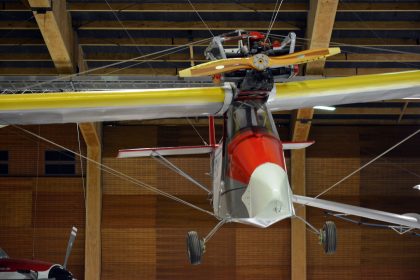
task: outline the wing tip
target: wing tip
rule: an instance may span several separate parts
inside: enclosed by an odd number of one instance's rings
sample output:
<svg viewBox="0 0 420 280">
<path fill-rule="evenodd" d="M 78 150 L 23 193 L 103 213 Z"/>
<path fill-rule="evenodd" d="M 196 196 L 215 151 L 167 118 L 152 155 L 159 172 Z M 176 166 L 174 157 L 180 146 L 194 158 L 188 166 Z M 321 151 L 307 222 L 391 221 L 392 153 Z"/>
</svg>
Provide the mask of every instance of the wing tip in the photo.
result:
<svg viewBox="0 0 420 280">
<path fill-rule="evenodd" d="M 330 56 L 335 55 L 341 53 L 341 49 L 338 47 L 330 47 L 332 48 L 328 48 L 329 52 L 329 54 Z"/>
<path fill-rule="evenodd" d="M 188 69 L 180 70 L 178 74 L 180 78 L 181 77 L 192 77 L 191 74 L 191 68 L 186 68 Z"/>
</svg>

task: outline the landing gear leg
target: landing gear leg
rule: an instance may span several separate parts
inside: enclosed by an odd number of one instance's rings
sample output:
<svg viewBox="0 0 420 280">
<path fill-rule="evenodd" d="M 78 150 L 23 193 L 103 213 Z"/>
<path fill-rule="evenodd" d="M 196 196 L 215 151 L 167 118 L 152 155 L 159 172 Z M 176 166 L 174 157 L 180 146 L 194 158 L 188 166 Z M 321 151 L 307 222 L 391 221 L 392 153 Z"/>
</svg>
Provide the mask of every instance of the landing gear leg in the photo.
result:
<svg viewBox="0 0 420 280">
<path fill-rule="evenodd" d="M 205 252 L 205 245 L 217 231 L 221 226 L 227 222 L 227 220 L 223 219 L 213 228 L 205 238 L 201 239 L 199 237 L 197 233 L 198 232 L 192 231 L 188 232 L 187 235 L 186 239 L 187 245 L 187 252 L 189 260 L 191 264 L 196 265 L 200 264 L 202 256 Z"/>
</svg>

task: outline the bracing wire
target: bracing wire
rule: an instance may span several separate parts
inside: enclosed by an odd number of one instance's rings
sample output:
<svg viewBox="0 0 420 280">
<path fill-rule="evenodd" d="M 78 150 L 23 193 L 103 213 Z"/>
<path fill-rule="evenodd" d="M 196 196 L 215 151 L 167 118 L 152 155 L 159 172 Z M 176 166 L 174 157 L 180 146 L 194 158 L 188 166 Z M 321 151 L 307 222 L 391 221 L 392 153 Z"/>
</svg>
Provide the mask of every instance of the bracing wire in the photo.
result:
<svg viewBox="0 0 420 280">
<path fill-rule="evenodd" d="M 268 38 L 271 32 L 272 28 L 273 28 L 278 15 L 281 7 L 283 3 L 284 0 L 281 0 L 281 1 L 273 18 L 268 28 L 267 34 L 265 39 L 265 43 Z"/>
<path fill-rule="evenodd" d="M 189 118 L 188 117 L 186 118 L 188 122 L 192 127 L 198 136 L 199 136 L 202 141 L 204 145 L 208 145 L 208 144 L 201 135 L 196 128 Z"/>
<path fill-rule="evenodd" d="M 44 137 L 19 126 L 10 124 L 11 126 L 30 135 L 43 141 L 47 143 L 55 146 L 61 149 L 72 153 L 98 166 L 101 170 L 119 178 L 127 181 L 135 185 L 143 188 L 160 195 L 190 207 L 199 211 L 210 215 L 215 217 L 214 213 L 199 207 L 178 197 L 172 195 L 137 179 L 127 175 L 121 172 L 106 165 L 96 161 L 90 158 L 57 143 Z"/>
<path fill-rule="evenodd" d="M 204 25 L 205 25 L 212 37 L 214 37 L 214 34 L 213 33 L 207 24 L 203 19 L 200 14 L 194 6 L 192 2 L 190 1 L 192 0 L 187 0 L 194 11 L 200 19 Z"/>
<path fill-rule="evenodd" d="M 108 1 L 109 0 L 104 0 L 112 13 L 122 27 L 125 32 L 134 45 L 139 54 L 143 56 L 144 54 L 139 47 L 135 44 L 135 40 L 134 39 L 129 32 L 123 23 L 119 18 L 117 14 L 112 8 Z M 148 65 L 152 71 L 156 74 L 156 72 L 150 62 L 147 62 Z"/>
<path fill-rule="evenodd" d="M 40 152 L 40 145 L 39 141 L 40 140 L 36 141 L 37 147 L 36 170 L 35 189 L 34 209 L 34 215 L 32 223 L 32 231 L 33 229 L 32 236 L 32 259 L 35 259 L 35 235 L 36 231 L 37 213 L 37 205 L 38 193 L 39 173 Z M 40 125 L 38 125 L 38 132 L 39 136 L 41 134 L 40 129 Z"/>
<path fill-rule="evenodd" d="M 399 146 L 405 142 L 413 137 L 420 132 L 420 128 L 414 132 L 400 141 L 389 148 L 363 165 L 352 172 L 335 183 L 328 188 L 323 191 L 313 198 L 315 198 L 316 199 L 330 191 L 349 178 L 374 162 L 379 159 L 383 156 Z M 301 208 L 302 207 L 308 204 L 309 203 L 301 204 Z"/>
<path fill-rule="evenodd" d="M 151 60 L 158 59 L 165 56 L 176 53 L 187 47 L 180 46 L 175 49 L 171 51 L 163 50 L 165 51 L 155 52 L 155 54 L 156 54 L 164 52 L 163 54 L 153 57 Z M 130 65 L 116 69 L 106 73 L 108 75 L 116 73 L 124 70 L 130 68 L 140 65 L 145 63 L 147 61 L 140 61 Z M 197 43 L 201 41 L 207 41 L 211 39 L 209 38 L 204 39 L 199 41 L 197 41 Z"/>
<path fill-rule="evenodd" d="M 84 200 L 85 206 L 86 204 L 86 191 L 85 178 L 84 173 L 83 158 L 79 156 L 80 162 L 81 173 L 82 179 L 82 184 Z M 79 154 L 82 154 L 81 147 L 80 132 L 79 125 L 80 124 L 76 123 L 77 135 L 78 144 Z"/>
<path fill-rule="evenodd" d="M 382 51 L 391 53 L 406 54 L 416 54 L 418 53 L 412 52 L 402 51 L 398 50 L 390 49 L 375 47 L 366 46 L 349 44 L 336 42 L 330 42 L 331 47 L 332 46 L 341 47 L 351 47 L 370 50 L 378 51 Z M 399 63 L 399 64 L 411 66 L 418 69 L 419 65 L 418 64 L 407 62 L 399 61 L 395 61 L 395 63 Z M 311 39 L 299 37 L 295 39 L 305 41 L 310 43 Z M 284 38 L 288 36 L 275 34 L 271 34 L 272 37 Z M 359 54 L 357 53 L 346 50 L 345 53 L 355 54 Z M 374 62 L 376 61 L 372 61 L 370 62 Z"/>
<path fill-rule="evenodd" d="M 158 51 L 144 55 L 135 57 L 128 59 L 120 61 L 94 68 L 89 69 L 78 73 L 66 75 L 61 76 L 54 79 L 43 82 L 37 83 L 24 88 L 17 88 L 16 91 L 28 90 L 32 88 L 37 87 L 57 81 L 65 80 L 85 74 L 91 73 L 100 70 L 108 68 L 129 62 L 133 62 L 153 56 L 159 54 L 176 50 L 180 50 L 209 40 L 212 38 L 205 38 L 199 40 L 182 45 L 173 47 L 163 50 Z M 140 63 L 144 63 L 143 61 Z"/>
</svg>

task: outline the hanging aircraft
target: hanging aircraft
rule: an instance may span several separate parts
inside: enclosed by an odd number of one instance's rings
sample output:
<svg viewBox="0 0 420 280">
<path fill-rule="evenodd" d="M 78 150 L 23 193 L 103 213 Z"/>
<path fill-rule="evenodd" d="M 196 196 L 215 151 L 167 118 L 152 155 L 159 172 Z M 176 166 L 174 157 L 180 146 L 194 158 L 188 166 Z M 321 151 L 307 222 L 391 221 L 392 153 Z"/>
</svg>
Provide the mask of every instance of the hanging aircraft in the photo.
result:
<svg viewBox="0 0 420 280">
<path fill-rule="evenodd" d="M 22 259 L 10 258 L 0 247 L 0 279 L 27 279 L 40 280 L 44 279 L 67 280 L 72 280 L 74 279 L 70 271 L 67 270 L 67 264 L 77 233 L 77 228 L 73 227 L 69 239 L 65 257 L 63 265 L 50 263 L 48 262 L 37 260 Z"/>
<path fill-rule="evenodd" d="M 122 150 L 118 153 L 121 158 L 151 156 L 186 178 L 211 195 L 213 212 L 219 223 L 205 238 L 200 239 L 195 231 L 187 233 L 187 250 L 191 264 L 200 264 L 206 243 L 224 223 L 237 222 L 265 228 L 281 220 L 295 216 L 294 204 L 316 207 L 330 211 L 372 219 L 395 225 L 405 231 L 420 229 L 420 217 L 416 214 L 406 214 L 400 215 L 303 196 L 293 195 L 289 184 L 283 150 L 307 148 L 312 142 L 293 143 L 280 141 L 271 113 L 273 111 L 313 107 L 317 105 L 333 105 L 366 102 L 410 97 L 418 94 L 420 87 L 420 71 L 415 71 L 314 80 L 275 82 L 278 77 L 289 78 L 298 73 L 297 65 L 325 58 L 340 52 L 339 48 L 316 49 L 294 52 L 295 36 L 292 32 L 283 42 L 273 40 L 258 32 L 237 31 L 231 36 L 215 36 L 204 54 L 212 61 L 180 71 L 179 76 L 185 78 L 212 75 L 216 85 L 212 87 L 157 89 L 119 91 L 101 91 L 0 95 L 0 124 L 36 124 L 176 118 L 209 116 L 209 144 L 201 146 L 147 148 Z M 167 160 L 164 156 L 193 154 L 209 154 L 211 159 L 212 189 L 206 187 Z M 336 228 L 333 222 L 327 221 L 321 230 L 316 231 L 326 254 L 334 253 L 336 249 Z M 224 124 L 222 141 L 216 141 L 213 117 L 222 117 Z M 225 48 L 224 42 L 237 42 L 237 48 Z"/>
</svg>

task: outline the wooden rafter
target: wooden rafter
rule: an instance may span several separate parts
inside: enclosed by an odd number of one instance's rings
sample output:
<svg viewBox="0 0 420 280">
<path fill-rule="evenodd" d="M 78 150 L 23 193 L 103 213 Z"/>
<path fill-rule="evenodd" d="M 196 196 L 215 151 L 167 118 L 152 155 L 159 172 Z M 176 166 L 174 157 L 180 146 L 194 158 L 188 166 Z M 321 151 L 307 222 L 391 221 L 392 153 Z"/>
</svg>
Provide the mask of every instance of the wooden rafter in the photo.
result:
<svg viewBox="0 0 420 280">
<path fill-rule="evenodd" d="M 196 21 L 138 21 L 132 20 L 123 22 L 124 27 L 117 21 L 106 21 L 97 20 L 86 22 L 79 22 L 75 23 L 75 27 L 79 30 L 169 30 L 208 30 L 206 26 L 200 22 Z M 412 31 L 420 30 L 420 25 L 415 21 L 365 21 L 361 22 L 349 21 L 340 21 L 335 23 L 334 30 L 390 30 L 400 31 L 414 30 Z M 256 30 L 266 31 L 269 22 L 265 21 L 205 21 L 211 30 L 233 30 L 237 29 Z M 0 21 L 0 29 L 29 30 L 37 30 L 38 26 L 34 22 L 16 21 Z M 277 30 L 291 31 L 302 30 L 304 27 L 301 22 L 293 21 L 287 22 L 276 22 L 271 30 L 276 31 Z"/>
<path fill-rule="evenodd" d="M 74 72 L 73 51 L 74 40 L 70 17 L 66 8 L 66 1 L 56 1 L 52 2 L 45 0 L 29 0 L 28 2 L 33 10 L 34 17 L 41 32 L 53 62 L 57 70 L 61 74 L 68 74 Z"/>
<path fill-rule="evenodd" d="M 163 46 L 170 47 L 184 45 L 190 42 L 190 40 L 183 38 L 132 38 L 102 38 L 84 37 L 79 39 L 79 45 L 88 46 Z M 418 46 L 418 41 L 414 38 L 383 38 L 379 40 L 376 38 L 338 38 L 336 39 L 332 38 L 331 41 L 337 43 L 333 46 L 338 46 L 342 44 L 362 46 L 400 46 L 409 47 Z M 3 38 L 0 41 L 0 45 L 19 45 L 32 46 L 45 45 L 42 38 L 18 38 L 12 37 L 10 38 Z M 207 47 L 209 42 L 204 42 L 202 43 L 194 44 L 194 46 Z M 236 46 L 236 44 L 227 42 L 225 46 Z M 299 46 L 303 46 L 299 40 L 296 45 Z M 196 38 L 197 41 L 205 38 Z M 333 60 L 333 57 L 329 58 Z"/>
<path fill-rule="evenodd" d="M 339 3 L 337 11 L 342 12 L 413 12 L 420 11 L 420 4 L 411 2 L 397 1 L 399 2 L 387 3 Z M 197 3 L 193 5 L 198 12 L 227 12 L 232 13 L 255 12 L 273 12 L 274 5 L 270 3 Z M 161 3 L 135 4 L 128 2 L 110 2 L 113 11 L 136 12 L 195 12 L 188 3 L 176 3 L 178 4 Z M 109 12 L 111 8 L 105 3 L 69 3 L 69 11 L 86 12 Z M 307 12 L 309 8 L 307 4 L 303 3 L 284 3 L 281 8 L 280 12 Z M 7 2 L 2 5 L 2 9 L 8 11 L 26 11 L 27 7 L 21 3 Z"/>
<path fill-rule="evenodd" d="M 420 54 L 374 54 L 376 55 L 368 54 L 338 54 L 338 55 L 328 58 L 328 61 L 344 63 L 353 62 L 420 62 Z M 151 56 L 143 59 L 136 59 L 136 61 L 171 62 L 179 62 L 190 63 L 192 60 L 197 63 L 207 62 L 203 54 L 195 54 L 191 57 L 191 50 L 194 46 L 190 46 L 190 54 L 184 53 L 165 55 L 160 55 L 155 57 Z M 119 61 L 137 58 L 140 55 L 137 53 L 89 53 L 84 56 L 84 61 Z M 50 61 L 50 55 L 47 53 L 33 53 L 29 54 L 23 53 L 13 53 L 12 52 L 5 54 L 0 54 L 0 61 Z"/>
</svg>

